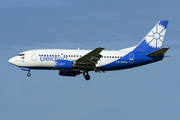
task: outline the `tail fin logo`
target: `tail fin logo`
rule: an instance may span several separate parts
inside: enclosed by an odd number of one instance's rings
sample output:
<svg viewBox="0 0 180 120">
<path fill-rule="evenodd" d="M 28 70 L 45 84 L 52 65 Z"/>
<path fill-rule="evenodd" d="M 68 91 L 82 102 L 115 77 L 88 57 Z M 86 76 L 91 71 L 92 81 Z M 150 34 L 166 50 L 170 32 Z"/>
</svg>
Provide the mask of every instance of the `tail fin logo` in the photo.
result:
<svg viewBox="0 0 180 120">
<path fill-rule="evenodd" d="M 162 21 L 158 22 L 156 26 L 151 30 L 145 38 L 146 41 L 149 46 L 153 48 L 160 48 L 162 44 L 165 34 L 168 21 Z"/>
</svg>

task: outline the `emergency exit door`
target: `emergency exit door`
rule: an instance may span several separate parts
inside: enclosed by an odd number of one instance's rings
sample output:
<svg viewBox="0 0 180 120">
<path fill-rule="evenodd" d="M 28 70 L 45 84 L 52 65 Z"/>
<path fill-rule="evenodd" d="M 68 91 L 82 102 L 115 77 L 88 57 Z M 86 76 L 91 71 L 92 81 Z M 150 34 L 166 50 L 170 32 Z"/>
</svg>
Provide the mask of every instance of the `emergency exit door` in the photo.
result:
<svg viewBox="0 0 180 120">
<path fill-rule="evenodd" d="M 134 53 L 130 53 L 129 56 L 129 63 L 132 63 L 130 64 L 134 63 Z"/>
</svg>

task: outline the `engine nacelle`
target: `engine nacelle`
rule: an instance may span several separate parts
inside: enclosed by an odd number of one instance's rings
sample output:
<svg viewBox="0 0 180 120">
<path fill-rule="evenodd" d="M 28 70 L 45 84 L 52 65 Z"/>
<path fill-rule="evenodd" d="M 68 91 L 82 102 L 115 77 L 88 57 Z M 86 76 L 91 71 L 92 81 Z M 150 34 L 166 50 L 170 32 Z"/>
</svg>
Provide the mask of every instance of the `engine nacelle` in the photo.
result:
<svg viewBox="0 0 180 120">
<path fill-rule="evenodd" d="M 59 73 L 59 75 L 64 76 L 75 76 L 80 74 L 82 72 L 78 71 L 72 71 L 64 70 L 60 70 Z"/>
<path fill-rule="evenodd" d="M 61 69 L 72 69 L 73 65 L 73 62 L 72 61 L 62 60 L 56 60 L 56 68 Z"/>
</svg>

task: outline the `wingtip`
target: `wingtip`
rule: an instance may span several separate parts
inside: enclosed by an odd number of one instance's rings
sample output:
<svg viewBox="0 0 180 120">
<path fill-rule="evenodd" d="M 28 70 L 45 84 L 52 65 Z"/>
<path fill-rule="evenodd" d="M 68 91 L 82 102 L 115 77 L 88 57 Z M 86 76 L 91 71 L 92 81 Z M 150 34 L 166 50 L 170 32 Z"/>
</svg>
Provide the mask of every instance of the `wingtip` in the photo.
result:
<svg viewBox="0 0 180 120">
<path fill-rule="evenodd" d="M 97 47 L 100 49 L 105 49 L 105 47 Z"/>
</svg>

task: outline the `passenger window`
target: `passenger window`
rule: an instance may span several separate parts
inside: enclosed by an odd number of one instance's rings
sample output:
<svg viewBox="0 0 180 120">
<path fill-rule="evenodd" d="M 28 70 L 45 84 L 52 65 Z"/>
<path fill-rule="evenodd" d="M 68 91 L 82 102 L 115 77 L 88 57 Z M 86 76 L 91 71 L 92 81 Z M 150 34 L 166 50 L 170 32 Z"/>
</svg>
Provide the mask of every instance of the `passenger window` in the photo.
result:
<svg viewBox="0 0 180 120">
<path fill-rule="evenodd" d="M 114 56 L 111 57 L 114 58 Z"/>
<path fill-rule="evenodd" d="M 106 56 L 103 57 L 106 58 Z"/>
<path fill-rule="evenodd" d="M 111 59 L 111 56 L 110 57 Z"/>
<path fill-rule="evenodd" d="M 73 55 L 70 56 L 73 57 Z"/>
</svg>

